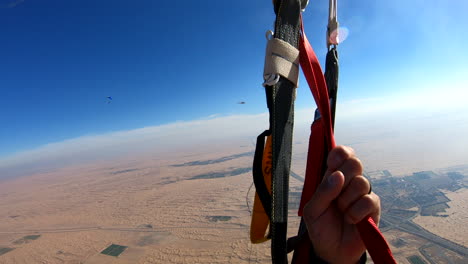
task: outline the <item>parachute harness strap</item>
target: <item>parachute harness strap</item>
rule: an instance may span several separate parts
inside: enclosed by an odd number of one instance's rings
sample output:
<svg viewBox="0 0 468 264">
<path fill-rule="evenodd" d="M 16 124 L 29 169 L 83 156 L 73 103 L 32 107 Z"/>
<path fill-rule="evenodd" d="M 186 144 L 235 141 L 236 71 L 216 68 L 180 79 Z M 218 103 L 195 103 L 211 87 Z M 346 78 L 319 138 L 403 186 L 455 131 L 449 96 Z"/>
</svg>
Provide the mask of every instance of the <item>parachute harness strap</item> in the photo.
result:
<svg viewBox="0 0 468 264">
<path fill-rule="evenodd" d="M 265 87 L 270 115 L 270 120 L 272 144 L 272 208 L 270 225 L 271 237 L 271 249 L 272 263 L 279 264 L 287 263 L 287 235 L 288 213 L 289 178 L 291 162 L 292 148 L 292 142 L 294 119 L 294 102 L 297 83 L 294 83 L 282 75 L 277 84 Z M 274 38 L 284 41 L 288 43 L 297 49 L 300 36 L 300 30 L 299 19 L 301 7 L 301 1 L 297 0 L 275 0 L 274 4 L 274 8 L 276 15 L 274 34 Z"/>
<path fill-rule="evenodd" d="M 301 36 L 299 44 L 300 52 L 300 64 L 310 88 L 320 113 L 320 118 L 314 121 L 312 127 L 311 140 L 309 144 L 308 165 L 307 163 L 306 175 L 299 213 L 301 215 L 305 203 L 309 201 L 315 191 L 323 176 L 323 172 L 326 167 L 325 161 L 328 154 L 334 147 L 335 143 L 333 132 L 333 120 L 328 91 L 326 81 L 317 58 L 306 36 L 301 19 Z M 374 262 L 378 264 L 392 264 L 396 263 L 387 242 L 370 216 L 369 216 L 357 224 L 357 228 L 362 239 L 366 247 Z M 295 253 L 297 262 L 304 263 L 304 258 L 310 258 L 310 255 L 299 252 Z M 307 232 L 300 228 L 299 235 L 307 236 Z M 329 78 L 337 81 L 337 75 L 336 78 Z M 301 241 L 311 242 L 308 239 Z M 307 246 L 303 247 L 307 251 Z M 331 52 L 337 52 L 333 50 Z"/>
<path fill-rule="evenodd" d="M 287 42 L 277 38 L 268 38 L 269 31 L 267 34 L 267 39 L 268 39 L 265 57 L 264 71 L 263 75 L 265 81 L 263 85 L 266 86 L 271 86 L 275 84 L 279 81 L 279 75 L 287 79 L 293 83 L 295 87 L 298 87 L 299 65 L 299 50 Z"/>
</svg>

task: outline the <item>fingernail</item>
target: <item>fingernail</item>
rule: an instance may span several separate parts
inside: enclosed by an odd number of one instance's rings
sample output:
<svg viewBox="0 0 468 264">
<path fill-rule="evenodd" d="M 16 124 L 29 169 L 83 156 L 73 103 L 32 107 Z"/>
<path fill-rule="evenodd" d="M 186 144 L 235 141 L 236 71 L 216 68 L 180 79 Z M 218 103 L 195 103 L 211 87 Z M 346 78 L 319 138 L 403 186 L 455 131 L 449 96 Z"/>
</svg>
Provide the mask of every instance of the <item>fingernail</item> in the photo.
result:
<svg viewBox="0 0 468 264">
<path fill-rule="evenodd" d="M 339 180 L 337 176 L 337 172 L 335 172 L 331 174 L 328 178 L 328 182 L 330 186 L 336 186 L 339 182 Z"/>
</svg>

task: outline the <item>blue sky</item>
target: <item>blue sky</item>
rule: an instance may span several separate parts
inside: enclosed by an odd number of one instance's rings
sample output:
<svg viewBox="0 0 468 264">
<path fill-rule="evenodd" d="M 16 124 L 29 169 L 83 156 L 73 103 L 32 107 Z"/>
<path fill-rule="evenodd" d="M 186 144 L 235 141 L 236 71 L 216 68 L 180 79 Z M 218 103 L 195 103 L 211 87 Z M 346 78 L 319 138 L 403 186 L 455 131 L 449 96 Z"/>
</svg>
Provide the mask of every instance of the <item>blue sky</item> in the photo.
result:
<svg viewBox="0 0 468 264">
<path fill-rule="evenodd" d="M 265 31 L 272 28 L 274 17 L 270 1 L 149 1 L 90 0 L 70 1 L 49 0 L 37 1 L 0 1 L 0 35 L 2 40 L 0 44 L 0 157 L 6 157 L 48 144 L 85 136 L 99 135 L 185 121 L 204 119 L 215 116 L 252 115 L 264 113 L 266 109 L 263 89 L 261 85 L 265 44 Z M 468 65 L 468 54 L 466 50 L 468 21 L 466 17 L 468 2 L 463 0 L 447 0 L 383 1 L 361 0 L 357 1 L 339 1 L 338 17 L 341 24 L 349 29 L 350 35 L 339 47 L 341 68 L 339 102 L 357 102 L 371 98 L 394 100 L 409 97 L 419 100 L 418 94 L 431 95 L 431 104 L 438 104 L 438 93 L 442 90 L 447 94 L 462 92 L 453 97 L 466 96 Z M 312 1 L 304 14 L 306 32 L 322 62 L 325 54 L 325 30 L 327 21 L 328 1 Z M 301 79 L 296 105 L 298 109 L 313 107 L 314 103 L 304 79 Z M 370 106 L 393 105 L 392 100 Z M 113 103 L 107 104 L 106 96 L 113 96 Z M 246 101 L 246 105 L 238 105 L 238 101 Z M 371 107 L 366 113 L 375 111 Z"/>
</svg>

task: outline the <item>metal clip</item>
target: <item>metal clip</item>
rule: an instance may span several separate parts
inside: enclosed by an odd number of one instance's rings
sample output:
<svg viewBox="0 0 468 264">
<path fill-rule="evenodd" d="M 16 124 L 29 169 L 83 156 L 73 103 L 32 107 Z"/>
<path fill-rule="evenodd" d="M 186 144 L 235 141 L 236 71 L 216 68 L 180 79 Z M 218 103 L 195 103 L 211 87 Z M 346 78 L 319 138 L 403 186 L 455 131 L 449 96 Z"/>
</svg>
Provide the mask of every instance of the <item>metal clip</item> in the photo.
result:
<svg viewBox="0 0 468 264">
<path fill-rule="evenodd" d="M 268 86 L 272 86 L 279 82 L 280 76 L 279 74 L 270 74 L 264 76 L 264 81 L 262 85 L 265 87 Z M 273 39 L 274 37 L 274 33 L 272 30 L 268 30 L 265 35 L 267 41 L 269 41 Z"/>
<path fill-rule="evenodd" d="M 301 4 L 300 2 L 301 7 L 301 11 L 304 12 L 309 3 L 309 0 L 301 0 Z"/>
<path fill-rule="evenodd" d="M 337 0 L 329 0 L 329 13 L 326 40 L 327 45 L 327 49 L 329 49 L 331 45 L 338 45 L 339 42 L 338 33 L 339 24 L 337 20 Z"/>
</svg>

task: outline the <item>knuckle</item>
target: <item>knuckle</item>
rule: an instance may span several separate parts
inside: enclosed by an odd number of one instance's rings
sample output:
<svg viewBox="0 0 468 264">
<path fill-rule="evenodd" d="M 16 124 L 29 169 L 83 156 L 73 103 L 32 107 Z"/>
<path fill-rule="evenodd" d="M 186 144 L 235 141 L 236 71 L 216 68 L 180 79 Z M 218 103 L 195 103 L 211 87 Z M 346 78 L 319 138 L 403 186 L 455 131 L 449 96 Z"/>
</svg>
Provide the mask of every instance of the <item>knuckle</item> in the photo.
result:
<svg viewBox="0 0 468 264">
<path fill-rule="evenodd" d="M 363 202 L 366 204 L 364 205 L 370 206 L 374 204 L 375 203 L 374 198 L 370 195 L 367 195 L 363 196 Z"/>
<path fill-rule="evenodd" d="M 373 203 L 372 198 L 369 197 L 369 195 L 365 195 L 348 210 L 348 214 L 354 222 L 357 222 L 364 218 L 367 215 L 374 211 L 373 208 Z"/>
<path fill-rule="evenodd" d="M 346 166 L 350 169 L 348 170 L 352 171 L 357 174 L 361 174 L 363 169 L 362 163 L 361 162 L 357 157 L 354 156 L 349 158 L 348 159 L 346 162 Z"/>
<path fill-rule="evenodd" d="M 347 158 L 353 156 L 353 150 L 350 148 L 345 146 L 339 145 L 341 146 L 338 146 L 333 150 L 335 154 L 341 156 L 339 157 Z"/>
<path fill-rule="evenodd" d="M 360 207 L 364 209 L 372 208 L 376 205 L 374 200 L 372 196 L 371 198 L 371 195 L 365 195 L 361 198 L 361 202 L 360 200 L 361 205 Z"/>
<path fill-rule="evenodd" d="M 346 146 L 343 147 L 346 148 L 346 149 L 350 156 L 354 156 L 355 155 L 355 151 L 352 147 Z"/>
<path fill-rule="evenodd" d="M 372 195 L 364 195 L 346 211 L 346 214 L 351 218 L 354 223 L 356 223 L 360 221 L 369 215 L 374 217 L 374 220 L 379 220 L 380 208 L 378 204 L 378 199 Z"/>
<path fill-rule="evenodd" d="M 329 153 L 328 160 L 329 164 L 330 162 L 332 163 L 338 161 L 343 161 L 350 157 L 350 155 L 348 151 L 345 146 L 337 146 Z"/>
<path fill-rule="evenodd" d="M 353 178 L 350 183 L 345 192 L 341 195 L 336 200 L 338 208 L 339 208 L 343 211 L 344 211 L 353 203 L 368 193 L 370 186 L 370 185 L 366 178 L 360 175 L 359 175 Z"/>
<path fill-rule="evenodd" d="M 361 175 L 355 176 L 351 183 L 351 185 L 354 191 L 358 193 L 367 194 L 370 188 L 370 184 L 367 179 L 363 176 Z"/>
</svg>

